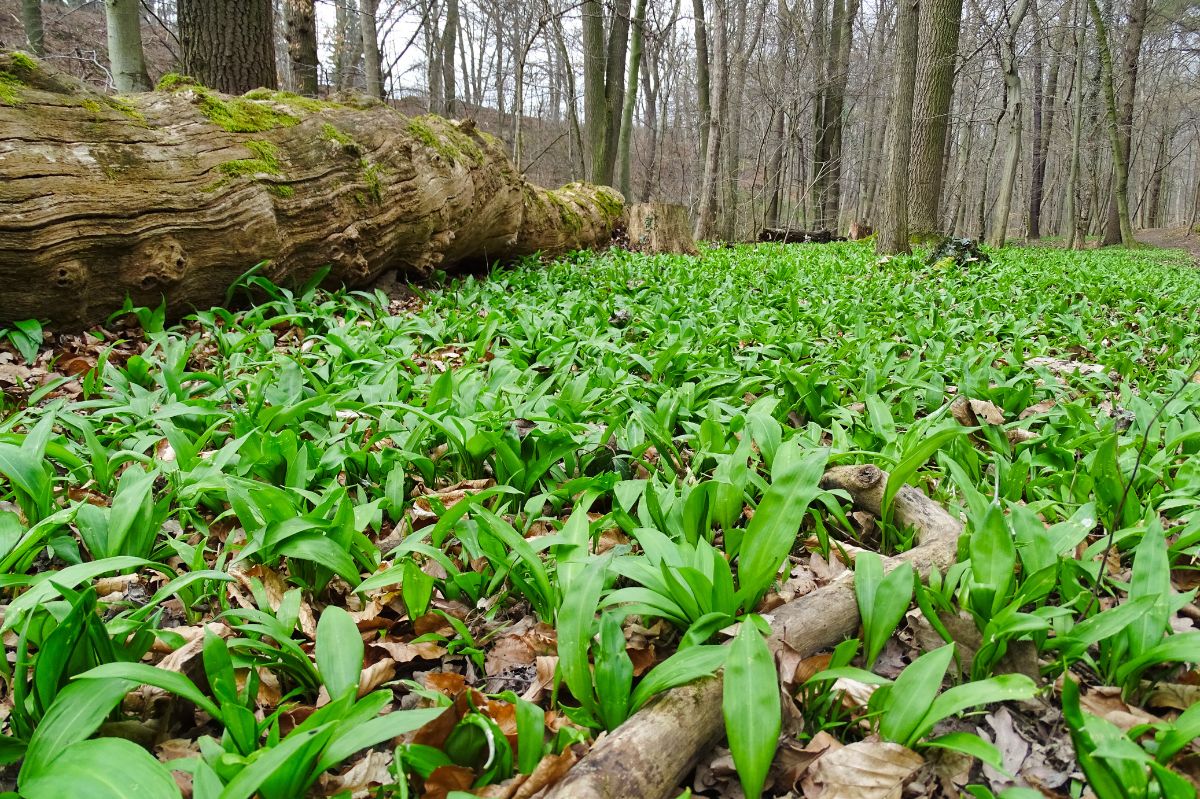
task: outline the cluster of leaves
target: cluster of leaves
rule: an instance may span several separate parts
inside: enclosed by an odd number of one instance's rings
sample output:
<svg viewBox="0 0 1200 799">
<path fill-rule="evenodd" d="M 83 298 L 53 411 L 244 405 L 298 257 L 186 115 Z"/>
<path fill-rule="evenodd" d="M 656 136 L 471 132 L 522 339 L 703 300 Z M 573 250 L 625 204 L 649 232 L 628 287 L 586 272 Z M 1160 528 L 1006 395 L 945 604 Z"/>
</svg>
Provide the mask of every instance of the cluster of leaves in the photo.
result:
<svg viewBox="0 0 1200 799">
<path fill-rule="evenodd" d="M 994 746 L 949 724 L 965 709 L 1032 695 L 1052 677 L 1081 673 L 1131 698 L 1200 657 L 1178 615 L 1193 591 L 1176 590 L 1200 550 L 1199 390 L 1183 367 L 1200 355 L 1194 312 L 1200 279 L 1151 253 L 1009 250 L 949 270 L 910 256 L 877 265 L 862 245 L 711 250 L 700 258 L 588 255 L 412 291 L 403 303 L 385 294 L 278 288 L 250 275 L 243 284 L 258 301 L 246 311 L 210 309 L 167 329 L 161 310 L 129 309 L 139 335 L 124 340 L 99 331 L 92 345 L 73 347 L 70 375 L 7 395 L 0 424 L 0 585 L 9 596 L 2 629 L 15 645 L 1 664 L 10 708 L 0 737 L 0 761 L 19 764 L 22 797 L 61 795 L 92 771 L 143 775 L 148 796 L 178 796 L 172 770 L 200 797 L 300 796 L 361 751 L 392 742 L 387 778 L 371 786 L 396 795 L 531 784 L 564 767 L 597 731 L 614 729 L 660 691 L 724 669 L 727 740 L 745 793 L 755 797 L 773 783 L 779 741 L 811 739 L 816 729 L 875 737 L 907 748 L 952 748 L 1004 768 Z M 901 554 L 915 542 L 892 518 L 893 499 L 904 482 L 921 486 L 969 519 L 961 562 L 927 582 L 867 552 L 857 555 L 864 651 L 849 641 L 796 689 L 806 729 L 783 730 L 775 660 L 761 615 L 786 599 L 788 576 L 813 556 L 828 562 L 851 551 Z M 1191 746 L 1189 715 L 1115 736 L 1062 694 L 1081 768 L 1101 798 L 1180 793 L 1169 763 Z M 873 462 L 891 471 L 880 519 L 848 518 L 838 495 L 818 488 L 825 467 L 836 463 Z M 946 641 L 889 676 L 878 660 L 914 600 L 925 623 Z M 549 642 L 507 671 L 492 668 L 489 643 L 536 622 Z M 53 368 L 59 353 L 34 324 L 6 333 L 23 360 Z M 185 736 L 196 751 L 171 758 L 112 733 L 139 724 L 144 744 Z M 1038 680 L 1003 673 L 1007 653 L 1034 647 L 1043 671 Z M 126 694 L 143 685 L 176 697 L 177 710 L 159 717 Z M 128 575 L 155 590 L 98 590 L 106 575 Z M 850 707 L 846 685 L 875 686 L 863 707 Z M 955 619 L 971 624 L 973 643 L 964 657 Z M 549 664 L 545 680 L 514 675 Z"/>
</svg>

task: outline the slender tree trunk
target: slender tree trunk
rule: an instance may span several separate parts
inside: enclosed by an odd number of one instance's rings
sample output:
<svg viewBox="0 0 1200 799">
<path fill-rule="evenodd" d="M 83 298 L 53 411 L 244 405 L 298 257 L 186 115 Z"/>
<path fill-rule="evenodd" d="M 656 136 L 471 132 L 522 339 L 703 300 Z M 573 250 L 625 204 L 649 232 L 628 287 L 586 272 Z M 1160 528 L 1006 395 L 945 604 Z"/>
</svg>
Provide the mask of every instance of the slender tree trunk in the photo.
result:
<svg viewBox="0 0 1200 799">
<path fill-rule="evenodd" d="M 284 0 L 283 7 L 285 21 L 286 37 L 292 81 L 300 94 L 316 98 L 318 91 L 319 66 L 318 57 L 314 0 Z"/>
<path fill-rule="evenodd" d="M 40 57 L 45 55 L 43 18 L 41 4 L 41 0 L 21 0 L 21 17 L 26 40 L 30 52 Z"/>
<path fill-rule="evenodd" d="M 909 237 L 909 172 L 918 39 L 918 27 L 924 12 L 920 5 L 920 0 L 898 0 L 897 42 L 894 68 L 894 87 L 888 127 L 888 161 L 885 189 L 885 204 L 876 240 L 876 251 L 880 254 L 896 254 L 909 252 L 911 248 Z"/>
<path fill-rule="evenodd" d="M 1072 139 L 1068 183 L 1066 193 L 1066 212 L 1067 232 L 1065 237 L 1067 246 L 1074 249 L 1082 244 L 1078 210 L 1079 182 L 1081 161 L 1084 97 L 1085 93 L 1084 78 L 1086 32 L 1087 14 L 1081 12 L 1077 5 L 1075 29 L 1075 62 L 1073 72 L 1073 83 L 1075 94 L 1072 115 Z"/>
<path fill-rule="evenodd" d="M 697 93 L 697 106 L 699 118 L 700 138 L 698 153 L 703 158 L 707 158 L 709 130 L 711 114 L 710 58 L 708 44 L 708 36 L 704 0 L 692 0 L 696 57 Z"/>
<path fill-rule="evenodd" d="M 1117 135 L 1126 174 L 1123 179 L 1115 174 L 1117 159 L 1114 158 L 1114 192 L 1128 191 L 1128 168 L 1130 159 L 1134 106 L 1139 67 L 1139 58 L 1148 12 L 1148 0 L 1133 0 L 1130 9 L 1122 60 L 1123 80 L 1115 100 Z M 1132 226 L 1130 220 L 1120 218 L 1121 198 L 1112 196 L 1109 203 L 1109 211 L 1102 245 L 1108 246 L 1123 242 L 1129 244 L 1122 225 Z M 1108 38 L 1103 38 L 1102 47 L 1108 57 L 1109 83 L 1116 89 L 1116 80 Z M 1123 203 L 1128 208 L 1128 197 Z"/>
<path fill-rule="evenodd" d="M 1164 125 L 1160 130 L 1155 153 L 1154 167 L 1151 174 L 1143 216 L 1144 227 L 1153 228 L 1159 227 L 1162 195 L 1163 177 L 1166 166 L 1168 143 L 1167 131 Z"/>
<path fill-rule="evenodd" d="M 340 0 L 335 5 L 335 24 L 333 58 L 333 84 L 336 91 L 346 91 L 354 84 L 354 73 L 362 52 L 362 36 L 360 28 L 357 0 Z"/>
<path fill-rule="evenodd" d="M 633 131 L 633 120 L 637 99 L 638 83 L 642 57 L 646 0 L 637 0 L 630 35 L 629 64 L 626 89 L 624 98 L 618 145 L 619 175 L 618 189 L 629 202 L 632 198 L 631 177 L 631 147 Z"/>
<path fill-rule="evenodd" d="M 360 0 L 360 26 L 362 33 L 362 45 L 366 78 L 366 92 L 369 96 L 380 99 L 384 99 L 384 91 L 380 49 L 379 44 L 377 15 L 379 0 Z"/>
<path fill-rule="evenodd" d="M 140 3 L 136 0 L 105 0 L 105 4 L 108 50 L 112 75 L 116 90 L 124 93 L 150 90 L 151 86 L 144 59 L 140 27 Z"/>
<path fill-rule="evenodd" d="M 920 15 L 919 51 L 917 61 L 916 86 L 911 120 L 905 122 L 913 127 L 909 197 L 911 231 L 920 238 L 928 238 L 938 233 L 945 166 L 944 156 L 962 14 L 963 0 L 927 0 Z"/>
<path fill-rule="evenodd" d="M 742 117 L 749 65 L 757 47 L 766 10 L 766 0 L 760 0 L 755 5 L 755 16 L 748 20 L 745 5 L 739 6 L 736 18 L 736 38 L 731 47 L 727 46 L 726 67 L 727 72 L 726 87 L 723 92 L 724 140 L 722 144 L 724 167 L 724 176 L 721 181 L 724 191 L 723 211 L 721 215 L 723 239 L 730 241 L 736 239 L 741 203 L 739 195 L 741 168 L 741 135 L 743 128 Z"/>
<path fill-rule="evenodd" d="M 606 40 L 605 33 L 606 22 L 603 5 L 599 0 L 584 0 L 582 7 L 583 18 L 585 122 L 590 153 L 589 180 L 595 184 L 610 185 L 614 182 L 617 150 L 623 104 L 625 63 L 629 34 L 630 0 L 617 0 Z"/>
<path fill-rule="evenodd" d="M 1002 68 L 1006 91 L 1006 114 L 1008 118 L 1008 139 L 999 192 L 992 223 L 992 233 L 989 244 L 997 248 L 1003 247 L 1007 238 L 1007 231 L 1012 205 L 1012 197 L 1017 178 L 1022 141 L 1023 111 L 1022 83 L 1018 69 L 1016 47 L 1016 38 L 1020 24 L 1028 8 L 1029 0 L 1019 0 L 1010 20 L 1002 52 Z"/>
<path fill-rule="evenodd" d="M 578 95 L 574 73 L 561 24 L 561 20 L 556 17 L 552 22 L 552 28 L 556 47 L 562 67 L 568 94 L 567 111 L 572 140 L 575 145 L 574 149 L 578 159 L 577 174 L 581 176 L 586 174 L 587 170 L 584 156 L 585 150 L 582 127 L 579 120 L 577 106 Z M 573 162 L 573 169 L 577 168 Z"/>
<path fill-rule="evenodd" d="M 241 94 L 255 88 L 277 88 L 274 42 L 273 7 L 271 0 L 179 0 L 178 7 L 182 66 L 184 71 L 205 85 L 226 93 Z"/>
<path fill-rule="evenodd" d="M 708 239 L 714 235 L 718 188 L 721 160 L 722 133 L 727 57 L 725 44 L 727 27 L 725 0 L 713 0 L 712 5 L 714 12 L 711 31 L 713 35 L 712 69 L 708 145 L 700 194 L 694 239 Z"/>
<path fill-rule="evenodd" d="M 1126 142 L 1122 140 L 1119 114 L 1114 86 L 1113 66 L 1107 30 L 1096 0 L 1089 0 L 1089 7 L 1097 33 L 1101 67 L 1101 77 L 1109 121 L 1109 136 L 1113 157 L 1113 184 L 1112 195 L 1118 216 L 1119 242 L 1131 247 L 1134 243 L 1128 203 L 1128 166 L 1126 156 Z M 1106 230 L 1105 243 L 1109 239 Z"/>
<path fill-rule="evenodd" d="M 445 116 L 454 117 L 457 113 L 455 52 L 457 44 L 459 21 L 459 0 L 447 0 L 447 18 L 442 32 L 441 43 L 442 106 Z"/>
</svg>

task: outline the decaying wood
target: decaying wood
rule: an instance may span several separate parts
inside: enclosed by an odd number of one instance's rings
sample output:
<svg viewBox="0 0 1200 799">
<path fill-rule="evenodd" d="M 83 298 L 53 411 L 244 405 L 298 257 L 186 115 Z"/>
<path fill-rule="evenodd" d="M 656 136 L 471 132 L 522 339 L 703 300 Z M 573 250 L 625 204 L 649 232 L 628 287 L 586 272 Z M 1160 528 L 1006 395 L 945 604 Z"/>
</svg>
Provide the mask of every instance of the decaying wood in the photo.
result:
<svg viewBox="0 0 1200 799">
<path fill-rule="evenodd" d="M 697 254 L 687 210 L 683 205 L 659 203 L 638 203 L 628 207 L 625 214 L 626 233 L 629 248 L 634 251 L 656 254 L 664 253 Z"/>
<path fill-rule="evenodd" d="M 807 230 L 795 228 L 764 228 L 759 231 L 758 241 L 763 242 L 794 243 L 826 243 L 846 241 L 846 238 L 838 235 L 834 231 L 826 230 Z"/>
<path fill-rule="evenodd" d="M 688 774 L 705 750 L 722 736 L 721 679 L 715 678 L 667 691 L 598 743 L 549 794 L 547 799 L 654 799 L 675 796 L 681 779 Z M 772 647 L 788 646 L 804 657 L 832 647 L 857 632 L 860 622 L 853 586 L 853 572 L 847 572 L 833 583 L 775 609 L 771 615 Z M 919 545 L 898 557 L 886 559 L 885 568 L 893 568 L 902 561 L 909 561 L 923 577 L 933 569 L 946 570 L 955 562 L 962 524 L 920 491 L 905 485 L 894 498 L 893 523 L 916 529 Z M 822 477 L 822 488 L 845 490 L 856 508 L 879 516 L 888 474 L 871 465 L 835 467 Z"/>
<path fill-rule="evenodd" d="M 528 184 L 510 162 L 499 141 L 474 129 L 472 121 L 456 123 L 435 117 L 408 118 L 375 101 L 320 102 L 261 90 L 233 99 L 183 80 L 170 80 L 158 91 L 118 98 L 97 93 L 21 53 L 0 53 L 0 316 L 0 323 L 35 317 L 65 325 L 95 322 L 122 306 L 127 294 L 137 304 L 157 305 L 164 296 L 172 313 L 221 303 L 230 284 L 257 262 L 267 261 L 261 273 L 274 281 L 303 280 L 328 264 L 331 280 L 358 287 L 393 269 L 413 278 L 456 266 L 542 253 L 548 255 L 606 244 L 623 205 L 613 189 L 574 184 L 552 191 Z"/>
</svg>

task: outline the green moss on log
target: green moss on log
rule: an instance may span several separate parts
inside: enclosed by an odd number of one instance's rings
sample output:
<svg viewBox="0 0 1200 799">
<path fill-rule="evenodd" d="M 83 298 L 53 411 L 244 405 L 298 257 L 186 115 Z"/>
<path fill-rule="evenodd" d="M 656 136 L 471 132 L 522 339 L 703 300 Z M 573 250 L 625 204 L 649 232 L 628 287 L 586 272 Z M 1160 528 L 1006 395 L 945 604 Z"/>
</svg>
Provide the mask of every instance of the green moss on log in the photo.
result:
<svg viewBox="0 0 1200 799">
<path fill-rule="evenodd" d="M 360 156 L 362 151 L 361 146 L 350 136 L 329 123 L 325 123 L 322 127 L 321 132 L 322 139 L 336 143 L 347 153 L 351 155 Z"/>
<path fill-rule="evenodd" d="M 268 141 L 251 140 L 243 143 L 245 147 L 255 154 L 255 158 L 231 161 L 220 165 L 219 169 L 229 177 L 252 177 L 259 174 L 276 175 L 282 175 L 281 165 L 278 157 L 278 148 Z"/>
<path fill-rule="evenodd" d="M 21 90 L 23 83 L 14 75 L 7 71 L 0 70 L 0 105 L 15 106 L 21 105 L 22 99 Z"/>
<path fill-rule="evenodd" d="M 157 90 L 171 92 L 183 90 L 191 91 L 197 97 L 197 104 L 202 114 L 213 123 L 229 132 L 257 133 L 298 124 L 300 119 L 294 115 L 276 110 L 269 105 L 246 96 L 224 99 L 192 78 L 169 72 L 158 83 Z"/>
<path fill-rule="evenodd" d="M 483 160 L 483 152 L 469 136 L 450 123 L 442 121 L 433 122 L 434 117 L 410 119 L 406 127 L 407 131 L 422 144 L 436 152 L 449 163 L 456 164 L 466 159 L 478 163 Z"/>
<path fill-rule="evenodd" d="M 382 198 L 381 171 L 379 166 L 373 163 L 366 158 L 361 158 L 360 165 L 364 182 L 371 197 L 377 203 L 382 203 Z"/>
</svg>

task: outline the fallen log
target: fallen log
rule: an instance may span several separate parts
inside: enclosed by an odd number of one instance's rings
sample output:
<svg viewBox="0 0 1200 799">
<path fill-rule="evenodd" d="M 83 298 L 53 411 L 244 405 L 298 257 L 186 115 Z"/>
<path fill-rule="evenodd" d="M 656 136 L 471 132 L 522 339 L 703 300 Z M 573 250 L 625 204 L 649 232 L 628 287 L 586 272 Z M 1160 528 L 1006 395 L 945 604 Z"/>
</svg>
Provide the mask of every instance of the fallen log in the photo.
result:
<svg viewBox="0 0 1200 799">
<path fill-rule="evenodd" d="M 759 231 L 758 242 L 795 243 L 826 243 L 847 241 L 845 237 L 837 235 L 836 231 L 824 230 L 807 230 L 795 228 L 764 228 Z"/>
<path fill-rule="evenodd" d="M 705 750 L 719 740 L 723 732 L 721 678 L 717 677 L 666 691 L 597 744 L 549 793 L 545 799 L 654 799 L 675 796 L 681 780 L 689 773 Z M 857 632 L 860 622 L 851 571 L 832 583 L 773 610 L 771 614 L 772 646 L 776 649 L 786 644 L 803 658 L 832 647 Z M 933 569 L 946 570 L 955 562 L 962 524 L 936 503 L 912 487 L 904 486 L 894 498 L 893 523 L 916 528 L 919 545 L 899 556 L 884 560 L 887 570 L 906 560 L 924 577 Z M 821 479 L 822 488 L 846 490 L 857 509 L 879 515 L 888 474 L 872 465 L 831 468 Z"/>
<path fill-rule="evenodd" d="M 606 244 L 624 203 L 615 190 L 576 183 L 551 191 L 525 182 L 496 139 L 476 129 L 472 121 L 454 122 L 431 116 L 407 118 L 378 101 L 325 102 L 262 89 L 237 98 L 222 95 L 178 76 L 166 76 L 156 92 L 120 97 L 100 94 L 22 53 L 0 53 L 0 281 L 0 323 L 36 317 L 64 326 L 97 322 L 123 305 L 127 294 L 136 304 L 156 306 L 164 297 L 172 314 L 222 303 L 229 285 L 256 263 L 266 261 L 261 274 L 276 282 L 302 281 L 329 265 L 329 281 L 360 287 L 392 269 L 414 279 L 442 269 L 541 253 L 549 255 Z"/>
</svg>

